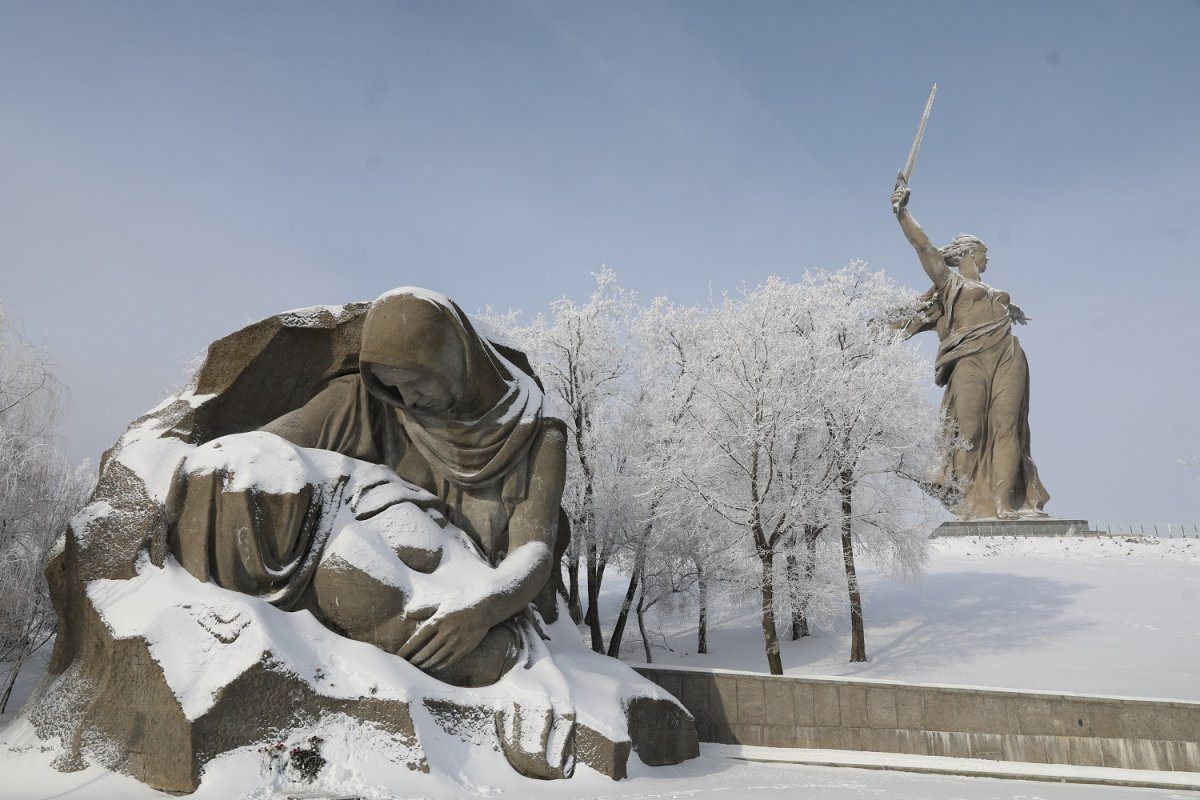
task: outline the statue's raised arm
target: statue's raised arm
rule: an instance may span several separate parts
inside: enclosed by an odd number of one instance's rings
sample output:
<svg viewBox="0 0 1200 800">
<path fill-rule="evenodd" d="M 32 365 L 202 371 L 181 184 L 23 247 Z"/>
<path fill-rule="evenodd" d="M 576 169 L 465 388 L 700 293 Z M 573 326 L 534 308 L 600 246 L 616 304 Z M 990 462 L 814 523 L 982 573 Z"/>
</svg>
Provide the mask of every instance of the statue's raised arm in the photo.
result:
<svg viewBox="0 0 1200 800">
<path fill-rule="evenodd" d="M 900 184 L 891 195 L 891 203 L 900 226 L 906 237 L 917 253 L 923 268 L 935 286 L 940 289 L 944 286 L 949 278 L 949 271 L 938 248 L 933 245 L 919 224 L 908 210 L 907 206 L 912 192 L 907 185 Z"/>
</svg>

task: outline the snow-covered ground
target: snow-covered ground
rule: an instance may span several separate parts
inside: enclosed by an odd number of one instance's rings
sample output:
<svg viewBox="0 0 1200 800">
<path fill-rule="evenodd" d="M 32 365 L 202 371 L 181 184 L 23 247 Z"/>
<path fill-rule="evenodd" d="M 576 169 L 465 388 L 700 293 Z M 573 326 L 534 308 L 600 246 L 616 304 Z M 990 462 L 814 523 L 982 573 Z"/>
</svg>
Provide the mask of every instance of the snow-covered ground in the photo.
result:
<svg viewBox="0 0 1200 800">
<path fill-rule="evenodd" d="M 906 584 L 866 567 L 862 570 L 870 663 L 848 665 L 845 624 L 797 643 L 784 641 L 784 666 L 792 673 L 1168 698 L 1200 701 L 1200 540 L 1102 539 L 936 540 L 926 576 L 919 585 Z M 709 797 L 743 800 L 871 798 L 875 800 L 1117 800 L 1121 798 L 1198 798 L 1194 792 L 1071 785 L 750 762 L 730 758 L 727 749 L 707 745 L 701 758 L 680 766 L 650 769 L 635 764 L 630 780 L 615 783 L 582 767 L 571 781 L 541 783 L 502 773 L 491 786 L 463 787 L 441 776 L 414 776 L 403 786 L 380 787 L 380 798 L 482 797 L 635 799 Z M 49 768 L 50 754 L 0 745 L 0 799 L 61 797 L 76 800 L 167 797 L 130 779 L 95 769 L 64 775 Z M 751 608 L 719 610 L 711 626 L 709 656 L 694 655 L 694 631 L 682 622 L 677 633 L 667 629 L 670 650 L 655 648 L 655 662 L 764 671 L 760 630 Z M 214 763 L 196 799 L 240 797 L 261 768 L 261 754 L 232 753 Z M 33 687 L 45 661 L 34 662 L 23 674 L 6 720 Z M 306 796 L 296 788 L 278 795 L 258 794 L 259 800 Z M 642 647 L 631 640 L 625 657 L 639 659 Z M 615 577 L 606 589 L 614 599 L 621 581 Z"/>
<path fill-rule="evenodd" d="M 761 763 L 730 758 L 721 746 L 706 746 L 701 757 L 678 766 L 651 768 L 632 764 L 631 777 L 618 783 L 584 768 L 568 781 L 541 782 L 510 775 L 498 775 L 496 786 L 449 787 L 446 780 L 414 773 L 403 786 L 381 787 L 378 794 L 309 794 L 300 786 L 273 794 L 245 794 L 247 784 L 257 773 L 256 754 L 242 753 L 224 757 L 211 767 L 204 783 L 192 796 L 196 800 L 302 800 L 306 798 L 338 799 L 356 797 L 396 800 L 507 797 L 529 800 L 662 800 L 693 798 L 713 798 L 728 800 L 988 800 L 1195 800 L 1200 794 L 1181 790 L 1147 789 L 915 774 L 905 772 L 805 766 L 785 763 Z M 52 770 L 49 755 L 33 752 L 0 754 L 0 800 L 151 800 L 171 797 L 147 787 L 130 778 L 94 768 L 66 775 Z"/>
<path fill-rule="evenodd" d="M 848 620 L 838 619 L 833 631 L 817 630 L 812 637 L 792 643 L 781 624 L 783 664 L 789 674 L 837 676 L 1200 701 L 1200 539 L 1104 538 L 935 539 L 926 575 L 918 585 L 908 584 L 865 566 L 861 569 L 869 662 L 849 664 Z M 670 649 L 654 648 L 654 663 L 766 671 L 761 628 L 752 608 L 718 610 L 709 627 L 709 655 L 696 655 L 693 621 L 663 626 Z M 640 644 L 630 641 L 622 653 L 630 661 L 645 659 Z"/>
</svg>

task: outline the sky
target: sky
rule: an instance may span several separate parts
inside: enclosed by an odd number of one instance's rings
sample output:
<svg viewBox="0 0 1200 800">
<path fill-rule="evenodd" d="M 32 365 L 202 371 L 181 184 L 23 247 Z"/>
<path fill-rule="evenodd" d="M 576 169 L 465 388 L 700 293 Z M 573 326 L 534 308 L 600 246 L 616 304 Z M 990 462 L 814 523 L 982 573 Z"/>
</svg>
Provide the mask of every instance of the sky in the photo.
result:
<svg viewBox="0 0 1200 800">
<path fill-rule="evenodd" d="M 183 383 L 188 362 L 212 341 L 253 321 L 290 308 L 370 299 L 397 285 L 419 285 L 444 292 L 471 311 L 487 306 L 536 313 L 561 296 L 584 299 L 601 264 L 645 298 L 663 294 L 687 304 L 776 274 L 793 278 L 860 259 L 917 291 L 929 284 L 888 207 L 931 83 L 940 87 L 912 182 L 911 210 L 936 243 L 969 231 L 989 243 L 988 282 L 1007 291 L 1034 321 L 1018 333 L 1030 362 L 1032 451 L 1057 516 L 1110 524 L 1200 524 L 1200 473 L 1178 462 L 1200 456 L 1200 1 L 1144 2 L 589 2 L 73 2 L 0 0 L 0 302 L 71 390 L 62 437 L 71 458 L 98 457 L 130 421 Z"/>
</svg>

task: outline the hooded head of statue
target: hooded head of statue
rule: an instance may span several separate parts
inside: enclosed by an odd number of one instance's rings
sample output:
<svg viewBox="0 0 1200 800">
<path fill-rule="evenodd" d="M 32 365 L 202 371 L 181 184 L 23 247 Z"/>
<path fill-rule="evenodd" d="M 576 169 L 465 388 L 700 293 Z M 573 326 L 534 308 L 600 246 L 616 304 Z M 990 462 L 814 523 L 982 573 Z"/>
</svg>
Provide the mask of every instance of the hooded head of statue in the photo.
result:
<svg viewBox="0 0 1200 800">
<path fill-rule="evenodd" d="M 465 314 L 447 298 L 435 293 L 407 287 L 387 293 L 373 303 L 364 323 L 360 356 L 360 371 L 370 392 L 389 404 L 418 415 L 471 419 L 493 407 L 506 392 L 510 376 L 490 348 L 474 330 Z"/>
</svg>

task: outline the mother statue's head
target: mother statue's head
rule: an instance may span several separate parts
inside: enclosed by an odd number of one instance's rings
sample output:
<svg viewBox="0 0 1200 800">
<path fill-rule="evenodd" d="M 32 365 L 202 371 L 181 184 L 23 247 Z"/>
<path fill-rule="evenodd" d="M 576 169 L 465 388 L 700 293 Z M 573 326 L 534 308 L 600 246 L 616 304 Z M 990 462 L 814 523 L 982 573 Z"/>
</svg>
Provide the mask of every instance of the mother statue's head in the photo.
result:
<svg viewBox="0 0 1200 800">
<path fill-rule="evenodd" d="M 412 287 L 404 287 L 384 294 L 373 302 L 365 317 L 360 350 L 360 372 L 367 387 L 374 395 L 395 406 L 428 415 L 469 418 L 493 406 L 508 388 L 504 370 L 476 332 L 467 317 L 451 300 L 440 294 Z"/>
<path fill-rule="evenodd" d="M 987 262 L 987 248 L 983 241 L 976 236 L 964 233 L 960 233 L 947 245 L 939 249 L 943 259 L 950 267 L 980 274 L 986 270 Z"/>
</svg>

